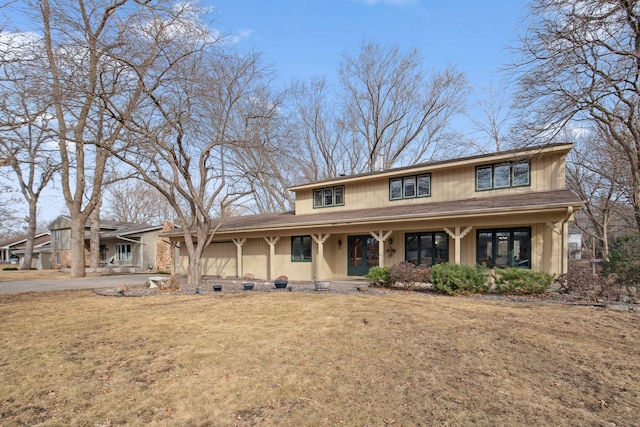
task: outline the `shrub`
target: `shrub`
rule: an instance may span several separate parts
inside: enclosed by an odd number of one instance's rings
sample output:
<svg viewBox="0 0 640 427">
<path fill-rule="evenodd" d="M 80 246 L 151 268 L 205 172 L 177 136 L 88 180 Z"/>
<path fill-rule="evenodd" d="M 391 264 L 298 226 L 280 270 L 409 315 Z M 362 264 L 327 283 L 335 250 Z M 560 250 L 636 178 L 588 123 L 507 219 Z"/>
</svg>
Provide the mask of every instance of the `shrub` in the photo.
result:
<svg viewBox="0 0 640 427">
<path fill-rule="evenodd" d="M 517 268 L 497 268 L 495 271 L 495 289 L 497 293 L 504 294 L 533 295 L 545 292 L 554 280 L 554 276 L 544 272 L 536 272 L 529 270 Z"/>
<path fill-rule="evenodd" d="M 375 266 L 370 268 L 368 273 L 364 277 L 374 286 L 383 286 L 388 285 L 389 281 L 389 267 L 383 267 Z"/>
<path fill-rule="evenodd" d="M 487 282 L 487 278 L 484 273 L 486 268 L 481 266 L 476 266 L 458 265 L 445 263 L 436 265 L 431 268 L 431 273 L 430 280 L 436 290 L 444 294 L 450 295 L 480 293 L 486 293 L 489 289 Z"/>
<path fill-rule="evenodd" d="M 402 262 L 394 265 L 389 270 L 389 279 L 390 283 L 403 283 L 407 289 L 412 289 L 416 283 L 428 283 L 430 279 L 430 267 L 422 266 L 423 265 L 417 266 L 409 262 Z"/>
<path fill-rule="evenodd" d="M 564 294 L 576 294 L 583 297 L 608 298 L 607 286 L 607 282 L 598 272 L 594 275 L 588 263 L 570 263 L 568 269 L 567 273 L 559 275 L 554 281 L 559 284 L 558 292 Z"/>
<path fill-rule="evenodd" d="M 609 259 L 603 263 L 603 267 L 602 271 L 604 276 L 608 277 L 612 274 L 616 275 L 619 283 L 622 285 L 631 286 L 640 283 L 640 235 L 628 235 L 616 238 L 610 245 L 609 250 Z"/>
<path fill-rule="evenodd" d="M 6 267 L 2 269 L 4 270 L 2 271 L 17 271 L 20 269 L 16 267 Z"/>
</svg>

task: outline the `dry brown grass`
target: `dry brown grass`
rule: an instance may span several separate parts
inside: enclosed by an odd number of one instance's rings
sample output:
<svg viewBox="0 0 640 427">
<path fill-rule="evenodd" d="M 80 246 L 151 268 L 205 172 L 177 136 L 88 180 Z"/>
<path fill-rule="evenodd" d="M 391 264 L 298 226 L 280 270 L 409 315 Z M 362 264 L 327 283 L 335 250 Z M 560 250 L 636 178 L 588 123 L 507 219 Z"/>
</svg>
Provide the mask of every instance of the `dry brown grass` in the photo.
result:
<svg viewBox="0 0 640 427">
<path fill-rule="evenodd" d="M 32 280 L 51 279 L 70 279 L 70 273 L 62 272 L 59 270 L 4 270 L 4 268 L 15 268 L 15 266 L 0 266 L 0 282 L 8 282 Z"/>
<path fill-rule="evenodd" d="M 403 292 L 386 295 L 349 295 L 284 292 L 130 298 L 101 297 L 85 290 L 0 296 L 1 341 L 0 360 L 0 425 L 57 425 L 248 426 L 252 425 L 315 426 L 511 425 L 562 426 L 639 425 L 640 384 L 638 380 L 640 315 L 596 308 L 451 298 Z"/>
</svg>

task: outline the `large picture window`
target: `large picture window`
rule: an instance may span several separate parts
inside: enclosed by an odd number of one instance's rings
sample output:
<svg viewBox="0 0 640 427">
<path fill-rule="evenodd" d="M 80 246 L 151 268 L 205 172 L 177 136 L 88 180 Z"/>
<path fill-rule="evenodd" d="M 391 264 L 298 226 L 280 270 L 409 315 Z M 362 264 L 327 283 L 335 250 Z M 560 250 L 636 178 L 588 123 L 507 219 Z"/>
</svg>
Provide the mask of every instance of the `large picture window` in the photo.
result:
<svg viewBox="0 0 640 427">
<path fill-rule="evenodd" d="M 115 252 L 115 257 L 116 261 L 132 261 L 132 248 L 131 244 L 127 243 L 125 244 L 116 244 L 115 246 L 116 254 Z"/>
<path fill-rule="evenodd" d="M 430 266 L 435 264 L 448 262 L 449 258 L 448 249 L 448 235 L 443 232 L 427 232 L 425 233 L 407 233 L 405 236 L 405 260 L 416 265 L 423 265 Z"/>
<path fill-rule="evenodd" d="M 422 174 L 424 175 L 410 176 L 390 179 L 389 184 L 389 196 L 390 200 L 396 200 L 420 197 L 427 197 L 431 195 L 431 174 Z"/>
<path fill-rule="evenodd" d="M 481 166 L 476 168 L 476 191 L 480 191 L 513 187 L 526 186 L 530 185 L 530 164 L 527 160 L 523 162 L 504 163 L 498 164 Z"/>
<path fill-rule="evenodd" d="M 337 206 L 344 205 L 344 186 L 338 186 L 336 187 L 331 187 L 320 189 L 315 189 L 313 194 L 313 198 L 314 208 Z"/>
<path fill-rule="evenodd" d="M 312 247 L 311 236 L 291 236 L 291 260 L 294 262 L 311 262 L 312 258 Z"/>
<path fill-rule="evenodd" d="M 504 268 L 509 267 L 531 268 L 531 228 L 516 228 L 512 229 L 477 230 L 477 243 L 476 260 L 478 264 L 486 264 L 489 268 L 498 267 Z"/>
</svg>

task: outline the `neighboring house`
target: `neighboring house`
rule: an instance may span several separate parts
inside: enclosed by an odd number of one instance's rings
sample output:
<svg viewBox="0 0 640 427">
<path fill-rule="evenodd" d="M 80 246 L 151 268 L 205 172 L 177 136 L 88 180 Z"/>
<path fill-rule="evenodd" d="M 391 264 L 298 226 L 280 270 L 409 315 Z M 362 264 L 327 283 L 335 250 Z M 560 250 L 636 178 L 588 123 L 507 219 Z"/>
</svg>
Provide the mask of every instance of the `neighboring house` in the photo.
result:
<svg viewBox="0 0 640 427">
<path fill-rule="evenodd" d="M 31 269 L 35 269 L 42 270 L 51 268 L 51 238 L 50 233 L 44 233 L 37 236 L 34 242 L 32 257 Z M 26 247 L 26 241 L 15 248 L 14 253 L 18 258 L 18 263 L 21 267 L 24 263 L 24 260 Z"/>
<path fill-rule="evenodd" d="M 388 266 L 404 261 L 425 265 L 446 262 L 471 265 L 480 264 L 502 267 L 511 266 L 559 274 L 567 271 L 568 247 L 568 222 L 584 203 L 565 186 L 565 160 L 572 144 L 554 144 L 519 150 L 514 150 L 328 179 L 290 187 L 296 197 L 295 211 L 288 212 L 225 218 L 203 256 L 203 275 L 242 276 L 250 272 L 257 278 L 273 279 L 282 274 L 294 280 L 362 278 L 372 266 Z M 181 274 L 187 270 L 188 258 L 183 244 L 179 261 Z M 180 232 L 171 231 L 161 234 L 179 244 L 182 239 Z"/>
<path fill-rule="evenodd" d="M 140 224 L 112 221 L 100 221 L 100 241 L 101 267 L 131 267 L 144 270 L 156 269 L 156 244 L 162 225 L 154 226 L 146 224 Z M 52 268 L 58 268 L 69 267 L 71 263 L 71 218 L 64 215 L 59 217 L 50 224 L 52 257 Z M 85 265 L 89 265 L 89 257 L 90 221 L 85 224 Z"/>
<path fill-rule="evenodd" d="M 9 263 L 18 264 L 18 256 L 15 252 L 16 249 L 26 244 L 27 239 L 27 235 L 21 235 L 0 241 L 0 263 Z M 49 235 L 49 233 L 40 233 L 35 236 L 36 240 Z"/>
<path fill-rule="evenodd" d="M 568 236 L 568 253 L 569 259 L 582 259 L 583 237 L 582 232 L 575 224 L 575 222 L 571 222 L 569 225 Z"/>
</svg>

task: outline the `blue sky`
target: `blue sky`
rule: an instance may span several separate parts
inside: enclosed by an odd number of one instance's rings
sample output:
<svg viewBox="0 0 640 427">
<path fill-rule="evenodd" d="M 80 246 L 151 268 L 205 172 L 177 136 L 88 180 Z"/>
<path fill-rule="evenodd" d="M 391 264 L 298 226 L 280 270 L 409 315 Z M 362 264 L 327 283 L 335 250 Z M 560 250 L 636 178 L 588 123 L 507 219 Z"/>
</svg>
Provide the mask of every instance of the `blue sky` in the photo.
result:
<svg viewBox="0 0 640 427">
<path fill-rule="evenodd" d="M 426 65 L 440 70 L 451 64 L 466 73 L 470 84 L 479 93 L 490 85 L 499 86 L 503 79 L 498 70 L 509 61 L 508 45 L 516 43 L 518 27 L 525 12 L 525 2 L 520 0 L 325 0 L 321 1 L 292 0 L 205 0 L 200 3 L 214 8 L 215 24 L 222 32 L 242 35 L 240 46 L 262 52 L 264 59 L 274 67 L 284 82 L 294 79 L 307 79 L 318 74 L 333 78 L 343 53 L 356 51 L 363 40 L 371 40 L 384 44 L 396 44 L 403 48 L 416 47 L 420 50 Z"/>
</svg>

